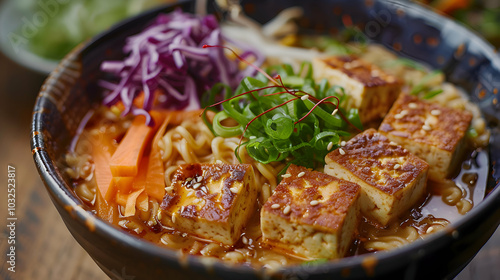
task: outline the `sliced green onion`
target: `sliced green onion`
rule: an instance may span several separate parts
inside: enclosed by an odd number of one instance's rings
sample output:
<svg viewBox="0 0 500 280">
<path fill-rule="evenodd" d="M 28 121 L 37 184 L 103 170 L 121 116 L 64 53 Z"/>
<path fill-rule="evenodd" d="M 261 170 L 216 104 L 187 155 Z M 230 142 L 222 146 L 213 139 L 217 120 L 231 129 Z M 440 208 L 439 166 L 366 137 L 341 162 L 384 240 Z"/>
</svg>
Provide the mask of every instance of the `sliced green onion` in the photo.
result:
<svg viewBox="0 0 500 280">
<path fill-rule="evenodd" d="M 224 111 L 222 111 L 217 113 L 214 117 L 213 122 L 213 129 L 217 136 L 218 135 L 227 138 L 227 137 L 231 137 L 239 135 L 242 133 L 243 129 L 241 124 L 239 124 L 235 126 L 228 127 L 221 124 L 222 121 L 229 118 L 229 115 Z"/>
</svg>

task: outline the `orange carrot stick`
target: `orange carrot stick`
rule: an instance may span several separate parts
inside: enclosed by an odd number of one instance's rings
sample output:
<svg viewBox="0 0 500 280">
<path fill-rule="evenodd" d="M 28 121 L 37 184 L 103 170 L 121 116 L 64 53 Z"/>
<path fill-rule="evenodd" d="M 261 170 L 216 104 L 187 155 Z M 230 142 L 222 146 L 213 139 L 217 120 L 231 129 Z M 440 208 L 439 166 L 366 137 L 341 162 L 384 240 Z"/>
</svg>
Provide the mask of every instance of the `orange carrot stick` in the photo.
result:
<svg viewBox="0 0 500 280">
<path fill-rule="evenodd" d="M 132 188 L 134 177 L 113 177 L 113 180 L 116 187 L 118 191 L 124 194 L 125 194 L 129 193 Z"/>
<path fill-rule="evenodd" d="M 159 129 L 154 137 L 149 158 L 149 161 L 146 179 L 146 184 L 145 189 L 148 196 L 155 198 L 158 202 L 162 200 L 165 193 L 165 187 L 164 168 L 159 146 L 157 145 L 165 133 L 165 131 L 170 121 L 172 114 L 169 114 Z"/>
<path fill-rule="evenodd" d="M 138 174 L 134 177 L 132 185 L 132 191 L 140 190 L 145 190 L 146 186 L 146 181 L 147 173 L 149 162 L 149 155 L 148 157 L 147 155 L 142 158 L 140 163 L 139 168 Z"/>
<path fill-rule="evenodd" d="M 118 177 L 132 177 L 137 175 L 139 167 L 140 160 L 151 136 L 157 128 L 148 126 L 146 125 L 144 116 L 137 116 L 128 130 L 111 158 L 110 166 L 113 176 Z M 150 113 L 156 124 L 162 123 L 165 116 L 165 112 L 155 111 L 151 111 Z"/>
<path fill-rule="evenodd" d="M 126 206 L 128 195 L 128 193 L 123 193 L 119 191 L 116 194 L 115 200 L 116 204 L 120 205 L 124 207 Z"/>
<path fill-rule="evenodd" d="M 112 200 L 116 193 L 116 186 L 113 181 L 113 177 L 110 170 L 109 165 L 109 158 L 104 154 L 100 152 L 95 152 L 97 153 L 93 153 L 94 169 L 94 174 L 97 185 L 104 199 L 108 202 Z"/>
<path fill-rule="evenodd" d="M 183 121 L 187 120 L 196 121 L 201 120 L 201 115 L 203 111 L 201 108 L 200 110 L 186 111 L 170 111 L 170 112 L 172 116 L 170 120 L 170 124 L 173 125 L 178 125 L 182 123 Z M 207 117 L 209 121 L 212 121 L 214 116 L 215 116 L 215 113 L 211 111 L 207 111 Z"/>
<path fill-rule="evenodd" d="M 118 215 L 116 208 L 113 204 L 107 202 L 103 197 L 98 187 L 97 189 L 96 198 L 96 202 L 95 204 L 98 217 L 110 223 L 112 223 L 117 219 Z"/>
</svg>

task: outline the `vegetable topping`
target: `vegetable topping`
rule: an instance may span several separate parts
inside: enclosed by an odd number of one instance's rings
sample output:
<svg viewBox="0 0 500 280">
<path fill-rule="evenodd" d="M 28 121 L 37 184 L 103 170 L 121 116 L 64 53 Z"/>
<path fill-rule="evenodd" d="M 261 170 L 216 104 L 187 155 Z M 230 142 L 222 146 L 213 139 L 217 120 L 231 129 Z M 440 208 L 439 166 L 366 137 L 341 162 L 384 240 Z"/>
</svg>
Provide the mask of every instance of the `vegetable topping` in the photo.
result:
<svg viewBox="0 0 500 280">
<path fill-rule="evenodd" d="M 104 99 L 104 104 L 110 106 L 121 101 L 124 107 L 122 114 L 143 115 L 147 116 L 147 124 L 152 125 L 153 121 L 148 112 L 157 103 L 161 108 L 191 110 L 200 108 L 199 97 L 201 93 L 209 89 L 217 82 L 221 82 L 235 88 L 244 76 L 252 75 L 253 69 L 247 72 L 239 70 L 239 61 L 227 58 L 222 48 L 202 48 L 204 44 L 221 45 L 226 41 L 222 35 L 217 21 L 213 15 L 201 17 L 189 14 L 177 10 L 169 14 L 163 14 L 157 17 L 153 24 L 137 35 L 128 38 L 123 50 L 128 55 L 123 61 L 104 61 L 101 65 L 101 70 L 112 74 L 116 78 L 115 82 L 101 81 L 100 85 L 108 90 Z M 256 52 L 251 50 L 244 50 L 244 57 L 255 57 L 258 65 L 262 60 Z M 141 107 L 136 106 L 133 100 L 143 93 L 144 101 Z"/>
<path fill-rule="evenodd" d="M 311 63 L 303 63 L 300 69 L 296 72 L 287 64 L 271 66 L 254 78 L 249 76 L 242 80 L 240 85 L 233 93 L 228 86 L 218 83 L 209 91 L 206 110 L 217 111 L 216 106 L 221 105 L 221 110 L 215 116 L 212 124 L 206 122 L 215 135 L 226 137 L 242 135 L 249 140 L 239 146 L 246 145 L 247 152 L 255 160 L 264 164 L 289 159 L 288 164 L 292 163 L 312 168 L 319 164 L 324 164 L 324 158 L 327 153 L 340 145 L 341 137 L 350 135 L 349 128 L 356 130 L 363 129 L 356 108 L 346 112 L 341 106 L 347 97 L 342 87 L 330 86 L 326 78 L 318 84 L 314 81 Z M 225 100 L 214 104 L 215 97 L 225 90 Z M 229 118 L 235 120 L 238 124 L 234 126 L 224 125 L 224 120 Z M 277 74 L 272 79 L 267 73 Z"/>
</svg>

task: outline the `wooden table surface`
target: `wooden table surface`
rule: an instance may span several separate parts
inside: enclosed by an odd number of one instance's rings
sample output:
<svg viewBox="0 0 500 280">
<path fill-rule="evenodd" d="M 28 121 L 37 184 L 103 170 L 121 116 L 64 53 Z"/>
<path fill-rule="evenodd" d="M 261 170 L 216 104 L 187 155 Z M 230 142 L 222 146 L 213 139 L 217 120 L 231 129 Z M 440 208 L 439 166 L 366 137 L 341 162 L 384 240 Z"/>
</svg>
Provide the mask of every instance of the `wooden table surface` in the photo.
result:
<svg viewBox="0 0 500 280">
<path fill-rule="evenodd" d="M 39 89 L 45 77 L 19 66 L 0 54 L 0 179 L 2 192 L 0 196 L 0 219 L 1 223 L 0 248 L 0 279 L 35 279 L 39 280 L 66 279 L 108 279 L 88 255 L 71 236 L 52 203 L 37 172 L 32 158 L 29 140 L 30 132 L 31 112 Z M 456 279 L 462 280 L 477 279 L 483 280 L 492 279 L 500 279 L 500 229 L 495 234 L 471 262 Z M 8 240 L 10 232 L 7 227 L 7 178 L 9 165 L 14 166 L 16 171 L 16 198 L 15 217 L 17 218 L 15 231 L 16 245 L 15 251 L 16 263 L 15 272 L 8 271 L 7 255 L 9 247 Z"/>
</svg>

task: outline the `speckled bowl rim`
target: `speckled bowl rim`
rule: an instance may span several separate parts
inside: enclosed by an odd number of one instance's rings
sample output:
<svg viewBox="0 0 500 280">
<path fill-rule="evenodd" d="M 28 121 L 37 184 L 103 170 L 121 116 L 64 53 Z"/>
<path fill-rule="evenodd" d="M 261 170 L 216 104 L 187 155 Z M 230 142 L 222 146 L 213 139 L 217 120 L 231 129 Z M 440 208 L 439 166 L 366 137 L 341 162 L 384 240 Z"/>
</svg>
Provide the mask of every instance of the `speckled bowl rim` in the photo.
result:
<svg viewBox="0 0 500 280">
<path fill-rule="evenodd" d="M 79 201 L 73 194 L 58 171 L 53 161 L 45 149 L 45 141 L 42 132 L 44 128 L 40 122 L 40 112 L 34 112 L 32 124 L 31 146 L 34 159 L 41 177 L 54 203 L 64 207 L 78 223 L 86 225 L 89 231 L 107 240 L 115 240 L 135 250 L 146 252 L 150 256 L 178 263 L 179 257 L 177 251 L 161 247 L 120 230 L 98 218 L 84 209 Z M 497 208 L 500 203 L 500 184 L 497 184 L 485 199 L 468 213 L 466 217 L 455 222 L 444 230 L 431 235 L 422 240 L 418 240 L 400 248 L 371 254 L 344 258 L 314 266 L 287 266 L 277 272 L 296 273 L 304 273 L 308 275 L 315 275 L 352 267 L 362 267 L 367 261 L 376 258 L 378 263 L 390 263 L 396 265 L 410 257 L 414 260 L 418 260 L 434 250 L 439 250 L 441 244 L 448 240 L 461 238 L 460 229 L 471 226 L 476 219 L 480 219 Z M 114 28 L 97 37 L 93 41 L 79 46 L 66 56 L 47 79 L 37 99 L 36 103 L 40 108 L 44 108 L 44 102 L 50 102 L 45 96 L 52 91 L 62 73 L 71 67 L 73 61 L 77 60 L 82 51 L 103 39 L 117 28 Z M 265 274 L 269 272 L 264 269 L 256 269 L 245 266 L 229 264 L 221 261 L 214 263 L 212 269 L 237 271 L 241 273 L 258 274 Z M 482 51 L 490 61 L 500 69 L 500 59 L 491 45 L 480 37 L 478 38 L 482 43 Z M 402 3 L 391 0 L 385 0 L 388 2 L 406 9 L 416 9 L 420 12 L 430 13 L 425 7 L 412 3 Z M 454 27 L 475 37 L 479 37 L 475 33 L 465 28 L 460 24 L 441 15 L 433 14 L 435 18 L 457 26 Z M 207 269 L 206 265 L 201 262 L 199 257 L 189 255 L 186 261 L 190 266 Z M 162 7 L 139 15 L 121 23 L 118 27 L 146 15 L 152 15 L 166 7 Z M 500 221 L 496 221 L 496 228 Z"/>
</svg>

